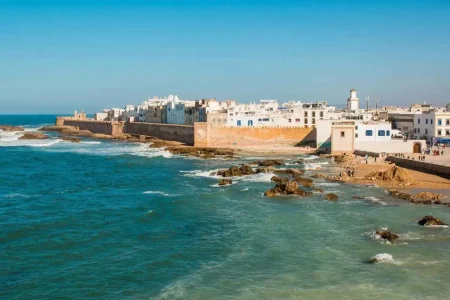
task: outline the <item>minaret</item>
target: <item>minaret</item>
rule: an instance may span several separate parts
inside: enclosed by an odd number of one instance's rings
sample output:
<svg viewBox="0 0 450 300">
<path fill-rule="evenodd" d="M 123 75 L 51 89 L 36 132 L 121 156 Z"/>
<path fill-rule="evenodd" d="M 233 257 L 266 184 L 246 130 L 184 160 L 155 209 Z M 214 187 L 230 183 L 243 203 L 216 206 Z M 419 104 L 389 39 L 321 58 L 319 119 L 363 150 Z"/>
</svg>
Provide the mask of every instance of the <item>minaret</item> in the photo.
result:
<svg viewBox="0 0 450 300">
<path fill-rule="evenodd" d="M 356 91 L 355 89 L 351 89 L 350 93 L 350 97 L 347 100 L 347 111 L 350 112 L 358 110 L 358 106 L 359 100 L 356 95 Z"/>
</svg>

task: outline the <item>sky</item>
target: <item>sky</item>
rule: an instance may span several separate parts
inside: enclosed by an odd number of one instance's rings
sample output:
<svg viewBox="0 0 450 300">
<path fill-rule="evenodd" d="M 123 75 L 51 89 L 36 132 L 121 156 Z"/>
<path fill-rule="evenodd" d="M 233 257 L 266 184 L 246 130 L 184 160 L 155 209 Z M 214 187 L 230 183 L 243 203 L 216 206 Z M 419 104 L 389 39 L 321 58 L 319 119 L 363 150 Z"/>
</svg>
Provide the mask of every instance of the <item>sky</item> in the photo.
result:
<svg viewBox="0 0 450 300">
<path fill-rule="evenodd" d="M 442 106 L 450 101 L 450 0 L 414 1 L 357 1 L 245 0 L 139 1 L 135 0 L 117 1 L 80 0 L 76 1 L 20 0 L 0 0 L 0 114 L 31 113 L 65 113 L 83 109 L 90 113 L 106 108 L 140 103 L 149 97 L 176 94 L 182 99 L 216 98 L 220 100 L 234 99 L 243 102 L 265 99 L 312 101 L 327 101 L 332 104 L 344 105 L 351 88 L 357 89 L 360 100 L 370 95 L 371 107 L 377 99 L 381 105 L 406 105 L 425 102 Z"/>
</svg>

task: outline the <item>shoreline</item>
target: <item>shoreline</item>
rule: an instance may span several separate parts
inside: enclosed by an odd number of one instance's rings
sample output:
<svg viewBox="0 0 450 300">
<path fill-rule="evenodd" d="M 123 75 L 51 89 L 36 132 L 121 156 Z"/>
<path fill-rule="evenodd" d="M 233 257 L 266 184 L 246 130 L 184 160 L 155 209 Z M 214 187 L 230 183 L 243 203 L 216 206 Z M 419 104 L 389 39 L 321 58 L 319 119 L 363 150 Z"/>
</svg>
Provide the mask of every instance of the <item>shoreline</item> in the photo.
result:
<svg viewBox="0 0 450 300">
<path fill-rule="evenodd" d="M 160 148 L 175 154 L 181 154 L 196 156 L 206 159 L 214 157 L 214 153 L 226 152 L 229 158 L 242 157 L 244 158 L 256 156 L 267 157 L 294 157 L 298 155 L 312 155 L 316 150 L 315 148 L 303 147 L 290 147 L 277 145 L 269 146 L 259 146 L 261 145 L 250 146 L 210 147 L 198 147 L 186 145 L 182 143 L 168 140 L 164 140 L 147 136 L 145 140 L 139 138 L 128 134 L 117 136 L 93 133 L 87 130 L 81 130 L 72 126 L 44 126 L 38 130 L 43 131 L 58 132 L 61 138 L 65 136 L 76 136 L 89 138 L 148 144 L 150 148 Z M 355 177 L 350 177 L 340 182 L 350 184 L 372 185 L 375 184 L 382 188 L 394 188 L 400 190 L 409 191 L 414 189 L 427 190 L 425 189 L 442 190 L 450 190 L 450 180 L 444 178 L 439 176 L 406 168 L 415 181 L 414 183 L 406 186 L 388 182 L 373 181 L 363 178 L 370 173 L 385 170 L 395 165 L 388 163 L 381 159 L 377 162 L 363 163 L 363 158 L 352 155 L 351 160 L 347 165 L 354 167 L 356 172 Z M 342 164 L 337 163 L 336 166 L 340 167 L 344 173 L 346 164 Z M 329 177 L 340 173 L 334 174 L 328 173 Z M 316 173 L 321 173 L 318 169 Z"/>
</svg>

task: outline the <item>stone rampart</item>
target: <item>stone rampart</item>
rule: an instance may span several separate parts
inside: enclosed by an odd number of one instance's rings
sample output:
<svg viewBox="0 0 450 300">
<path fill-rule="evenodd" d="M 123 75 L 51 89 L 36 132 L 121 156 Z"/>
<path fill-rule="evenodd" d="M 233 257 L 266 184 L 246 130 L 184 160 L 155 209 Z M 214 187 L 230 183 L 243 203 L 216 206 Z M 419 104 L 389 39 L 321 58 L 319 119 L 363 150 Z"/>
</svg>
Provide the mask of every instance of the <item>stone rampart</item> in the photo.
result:
<svg viewBox="0 0 450 300">
<path fill-rule="evenodd" d="M 430 163 L 420 161 L 401 158 L 393 156 L 388 156 L 385 160 L 396 164 L 397 166 L 409 169 L 427 173 L 437 175 L 450 180 L 450 167 L 447 166 Z"/>
<path fill-rule="evenodd" d="M 154 123 L 150 123 L 126 122 L 124 128 L 124 133 L 139 135 L 150 136 L 165 140 L 177 141 L 184 143 L 188 145 L 194 145 L 194 126 L 190 125 L 163 124 Z"/>
<path fill-rule="evenodd" d="M 85 120 L 76 120 L 68 118 L 64 118 L 63 125 L 72 126 L 76 127 L 81 130 L 88 130 L 94 133 L 104 134 L 109 135 L 116 136 L 122 134 L 124 125 L 120 122 L 107 122 L 103 121 Z M 56 123 L 60 122 L 58 117 Z"/>
<path fill-rule="evenodd" d="M 267 126 L 263 127 L 225 126 L 217 126 L 206 123 L 195 123 L 195 130 L 194 134 L 195 146 L 204 147 L 224 147 L 243 146 L 266 145 L 295 146 L 303 144 L 315 144 L 316 140 L 316 129 L 303 127 L 289 127 Z"/>
</svg>

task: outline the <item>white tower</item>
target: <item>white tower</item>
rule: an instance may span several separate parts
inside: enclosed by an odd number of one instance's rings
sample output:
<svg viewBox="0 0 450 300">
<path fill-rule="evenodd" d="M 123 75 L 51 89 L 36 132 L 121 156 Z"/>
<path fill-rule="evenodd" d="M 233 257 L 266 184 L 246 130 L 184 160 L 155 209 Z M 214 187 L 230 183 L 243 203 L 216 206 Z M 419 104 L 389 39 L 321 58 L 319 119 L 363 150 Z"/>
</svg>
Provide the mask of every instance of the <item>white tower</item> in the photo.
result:
<svg viewBox="0 0 450 300">
<path fill-rule="evenodd" d="M 356 95 L 356 91 L 355 89 L 351 89 L 350 94 L 350 96 L 347 100 L 347 111 L 350 112 L 358 110 L 359 100 Z"/>
</svg>

